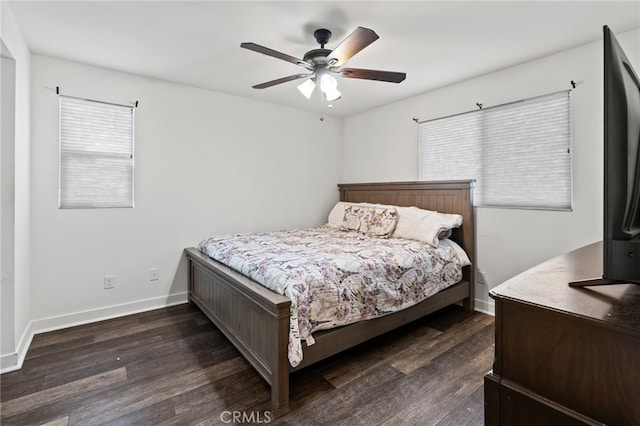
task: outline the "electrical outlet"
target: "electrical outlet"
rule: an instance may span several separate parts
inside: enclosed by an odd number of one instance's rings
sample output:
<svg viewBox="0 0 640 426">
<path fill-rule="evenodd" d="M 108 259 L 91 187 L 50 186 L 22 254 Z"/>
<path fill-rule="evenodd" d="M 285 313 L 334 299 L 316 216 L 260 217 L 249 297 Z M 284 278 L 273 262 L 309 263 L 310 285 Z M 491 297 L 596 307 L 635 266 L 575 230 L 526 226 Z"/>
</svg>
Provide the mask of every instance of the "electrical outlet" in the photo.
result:
<svg viewBox="0 0 640 426">
<path fill-rule="evenodd" d="M 476 276 L 476 282 L 480 285 L 485 286 L 486 284 L 486 280 L 483 271 L 478 270 Z"/>
<path fill-rule="evenodd" d="M 104 289 L 113 289 L 115 286 L 115 277 L 112 275 L 107 275 L 105 276 L 104 277 Z"/>
<path fill-rule="evenodd" d="M 152 281 L 157 281 L 159 278 L 159 272 L 158 268 L 151 268 L 149 272 L 149 280 Z"/>
</svg>

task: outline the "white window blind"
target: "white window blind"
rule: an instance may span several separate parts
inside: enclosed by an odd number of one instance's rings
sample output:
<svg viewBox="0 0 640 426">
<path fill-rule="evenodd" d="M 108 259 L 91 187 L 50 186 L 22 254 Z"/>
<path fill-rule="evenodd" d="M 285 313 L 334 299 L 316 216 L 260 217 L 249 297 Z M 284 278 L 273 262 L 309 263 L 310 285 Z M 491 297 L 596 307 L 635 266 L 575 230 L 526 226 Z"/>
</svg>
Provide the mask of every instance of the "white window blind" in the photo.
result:
<svg viewBox="0 0 640 426">
<path fill-rule="evenodd" d="M 476 205 L 520 208 L 571 209 L 572 202 L 571 115 L 571 90 L 552 94 L 420 123 L 419 142 L 420 180 L 462 179 L 477 179 L 474 197 Z"/>
<path fill-rule="evenodd" d="M 64 96 L 60 96 L 60 155 L 59 208 L 92 208 L 133 207 L 134 198 L 134 112 L 133 107 L 112 104 Z"/>
</svg>

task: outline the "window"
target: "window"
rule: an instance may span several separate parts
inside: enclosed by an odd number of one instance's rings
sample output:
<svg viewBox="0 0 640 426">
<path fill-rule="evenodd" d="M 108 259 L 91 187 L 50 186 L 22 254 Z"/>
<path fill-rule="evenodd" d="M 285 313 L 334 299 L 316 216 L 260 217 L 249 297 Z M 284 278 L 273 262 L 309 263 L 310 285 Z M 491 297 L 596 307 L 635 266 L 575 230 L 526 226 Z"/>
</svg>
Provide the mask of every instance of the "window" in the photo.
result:
<svg viewBox="0 0 640 426">
<path fill-rule="evenodd" d="M 64 96 L 60 96 L 60 153 L 59 208 L 92 208 L 133 207 L 134 199 L 134 112 L 133 107 L 112 104 Z"/>
<path fill-rule="evenodd" d="M 419 162 L 420 178 L 426 180 L 459 179 L 477 179 L 473 202 L 479 206 L 552 209 L 571 209 L 572 203 L 571 136 L 571 91 L 564 91 L 552 94 L 420 123 L 419 150 Z"/>
</svg>

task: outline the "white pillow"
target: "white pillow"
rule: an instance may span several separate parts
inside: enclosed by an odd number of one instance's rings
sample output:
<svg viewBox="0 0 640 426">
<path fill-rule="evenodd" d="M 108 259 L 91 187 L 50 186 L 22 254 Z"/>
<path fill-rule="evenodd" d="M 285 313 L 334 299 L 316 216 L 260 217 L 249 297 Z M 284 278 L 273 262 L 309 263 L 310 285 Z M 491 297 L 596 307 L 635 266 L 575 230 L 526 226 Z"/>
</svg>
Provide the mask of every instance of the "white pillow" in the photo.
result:
<svg viewBox="0 0 640 426">
<path fill-rule="evenodd" d="M 330 227 L 339 228 L 342 226 L 342 222 L 344 215 L 344 209 L 350 204 L 340 201 L 335 205 L 330 212 L 328 216 L 328 223 L 327 223 Z"/>
<path fill-rule="evenodd" d="M 394 231 L 391 237 L 410 239 L 426 242 L 434 247 L 438 246 L 439 240 L 449 237 L 452 229 L 459 227 L 462 223 L 462 216 L 457 214 L 449 214 L 426 210 L 415 207 L 398 207 L 398 222 Z"/>
</svg>

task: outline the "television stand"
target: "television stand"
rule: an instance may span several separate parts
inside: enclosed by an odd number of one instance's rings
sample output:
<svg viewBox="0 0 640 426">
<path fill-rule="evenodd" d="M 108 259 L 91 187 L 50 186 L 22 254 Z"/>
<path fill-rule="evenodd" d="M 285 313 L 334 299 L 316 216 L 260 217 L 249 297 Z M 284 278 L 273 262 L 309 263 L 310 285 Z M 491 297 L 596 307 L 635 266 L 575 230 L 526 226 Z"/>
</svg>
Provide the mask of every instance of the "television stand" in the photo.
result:
<svg viewBox="0 0 640 426">
<path fill-rule="evenodd" d="M 595 243 L 543 263 L 509 280 L 490 291 L 490 296 L 495 300 L 496 324 L 495 358 L 492 371 L 484 375 L 485 425 L 540 425 L 544 424 L 583 425 L 587 424 L 640 425 L 640 286 L 633 284 L 622 284 L 583 288 L 568 286 L 567 283 L 602 275 L 602 243 Z"/>
</svg>

